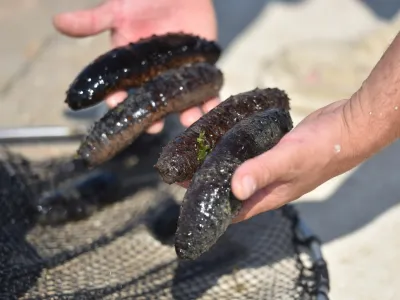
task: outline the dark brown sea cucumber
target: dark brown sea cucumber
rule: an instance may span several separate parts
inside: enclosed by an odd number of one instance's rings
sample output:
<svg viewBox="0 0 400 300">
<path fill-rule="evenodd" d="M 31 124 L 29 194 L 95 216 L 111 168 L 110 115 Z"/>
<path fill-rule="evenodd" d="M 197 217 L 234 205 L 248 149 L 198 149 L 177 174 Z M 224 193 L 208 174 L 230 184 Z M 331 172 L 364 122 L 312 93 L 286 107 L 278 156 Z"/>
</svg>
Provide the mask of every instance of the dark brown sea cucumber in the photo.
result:
<svg viewBox="0 0 400 300">
<path fill-rule="evenodd" d="M 178 69 L 169 70 L 159 75 L 152 80 L 146 83 L 133 94 L 124 101 L 114 108 L 108 111 L 98 122 L 96 122 L 78 150 L 79 157 L 86 161 L 88 166 L 96 166 L 110 159 L 130 144 L 147 128 L 154 122 L 162 118 L 170 113 L 180 112 L 191 107 L 198 105 L 218 95 L 223 83 L 223 76 L 221 71 L 213 65 L 201 62 L 191 65 L 184 66 Z"/>
<path fill-rule="evenodd" d="M 237 199 L 231 191 L 231 178 L 237 167 L 245 161 L 262 153 L 274 147 L 286 133 L 292 129 L 293 125 L 289 112 L 283 109 L 269 109 L 252 115 L 238 123 L 225 134 L 212 152 L 206 158 L 204 162 L 195 174 L 183 200 L 175 240 L 175 247 L 178 257 L 182 259 L 195 259 L 208 250 L 214 245 L 230 224 L 233 217 L 239 212 L 242 202 Z"/>
<path fill-rule="evenodd" d="M 67 92 L 67 96 L 65 101 L 72 110 L 77 110 L 86 108 L 94 105 L 104 100 L 105 97 L 111 93 L 118 90 L 138 87 L 147 81 L 167 70 L 173 68 L 178 68 L 184 65 L 199 62 L 207 62 L 213 65 L 219 58 L 221 53 L 221 49 L 214 41 L 210 41 L 195 35 L 180 33 L 170 33 L 163 35 L 154 35 L 129 44 L 125 46 L 116 48 L 100 56 L 82 70 L 77 76 L 70 86 Z"/>
<path fill-rule="evenodd" d="M 155 166 L 162 178 L 164 182 L 171 184 L 177 182 L 182 182 L 190 179 L 203 162 L 198 156 L 201 147 L 206 147 L 211 151 L 215 146 L 221 137 L 234 125 L 248 116 L 258 111 L 273 108 L 282 108 L 288 110 L 290 109 L 288 96 L 285 92 L 276 88 L 268 88 L 262 89 L 256 88 L 256 89 L 232 96 L 225 100 L 194 123 L 187 129 L 164 147 Z M 203 145 L 199 145 L 197 140 L 201 134 Z"/>
</svg>

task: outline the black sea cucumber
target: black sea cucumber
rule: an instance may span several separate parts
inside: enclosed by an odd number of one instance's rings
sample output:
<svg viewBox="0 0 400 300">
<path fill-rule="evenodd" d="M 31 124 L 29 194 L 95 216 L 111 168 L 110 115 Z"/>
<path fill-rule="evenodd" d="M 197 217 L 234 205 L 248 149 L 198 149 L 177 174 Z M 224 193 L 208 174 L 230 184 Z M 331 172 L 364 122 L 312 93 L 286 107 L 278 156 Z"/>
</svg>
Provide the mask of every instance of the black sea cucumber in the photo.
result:
<svg viewBox="0 0 400 300">
<path fill-rule="evenodd" d="M 213 65 L 219 58 L 221 53 L 221 49 L 215 42 L 207 40 L 198 36 L 181 33 L 169 33 L 164 35 L 154 35 L 129 44 L 125 46 L 116 48 L 100 56 L 82 70 L 77 76 L 70 86 L 67 92 L 67 96 L 65 101 L 71 109 L 76 110 L 83 109 L 94 105 L 104 100 L 106 96 L 115 91 L 123 89 L 139 87 L 144 83 L 165 71 L 172 68 L 177 68 L 187 64 L 199 62 L 206 62 Z"/>
<path fill-rule="evenodd" d="M 262 153 L 274 147 L 284 135 L 292 129 L 293 125 L 289 112 L 283 109 L 269 109 L 261 112 L 257 112 L 233 126 L 221 139 L 212 152 L 208 155 L 198 171 L 194 174 L 191 184 L 188 188 L 183 200 L 175 240 L 175 247 L 178 257 L 182 259 L 195 259 L 212 247 L 230 224 L 233 217 L 239 212 L 242 202 L 235 198 L 231 190 L 231 178 L 237 167 L 245 161 Z"/>
<path fill-rule="evenodd" d="M 82 143 L 78 151 L 79 157 L 86 161 L 89 167 L 98 165 L 113 157 L 131 143 L 148 127 L 154 122 L 161 119 L 169 113 L 180 112 L 191 107 L 198 105 L 218 95 L 223 83 L 223 76 L 221 71 L 213 65 L 201 62 L 190 65 L 184 66 L 178 69 L 169 70 L 159 75 L 152 80 L 146 83 L 124 101 L 114 108 L 110 110 L 95 124 L 86 138 Z"/>
<path fill-rule="evenodd" d="M 47 225 L 56 225 L 64 223 L 68 221 L 79 220 L 89 216 L 96 210 L 118 198 L 118 191 L 120 188 L 120 184 L 117 180 L 115 175 L 111 173 L 101 172 L 95 172 L 95 173 L 84 176 L 72 183 L 61 185 L 56 189 L 43 193 L 37 200 L 36 207 L 38 222 Z"/>
<path fill-rule="evenodd" d="M 164 147 L 155 166 L 162 178 L 164 182 L 171 184 L 177 182 L 182 182 L 190 179 L 202 163 L 200 148 L 207 148 L 210 152 L 215 146 L 219 140 L 232 126 L 255 112 L 273 108 L 281 108 L 289 110 L 289 99 L 286 93 L 276 88 L 257 89 L 257 88 L 250 91 L 231 96 L 206 114 L 194 123 L 187 129 Z M 200 136 L 201 143 L 197 142 Z"/>
</svg>

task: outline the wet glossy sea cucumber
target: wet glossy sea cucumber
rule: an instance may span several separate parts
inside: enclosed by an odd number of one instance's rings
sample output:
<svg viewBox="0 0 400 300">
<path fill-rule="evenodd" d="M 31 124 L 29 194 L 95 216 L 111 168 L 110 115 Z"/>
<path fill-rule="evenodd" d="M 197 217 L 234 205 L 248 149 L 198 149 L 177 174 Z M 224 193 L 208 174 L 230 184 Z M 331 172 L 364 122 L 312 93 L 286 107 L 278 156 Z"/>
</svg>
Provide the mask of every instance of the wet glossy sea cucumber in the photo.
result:
<svg viewBox="0 0 400 300">
<path fill-rule="evenodd" d="M 186 64 L 190 64 L 198 62 L 206 62 L 214 65 L 219 58 L 221 53 L 221 49 L 216 42 L 207 40 L 198 36 L 178 32 L 180 33 L 170 33 L 163 35 L 154 35 L 124 46 L 116 48 L 100 56 L 82 70 L 71 84 L 66 93 L 67 95 L 65 101 L 72 110 L 80 110 L 95 105 L 104 100 L 105 97 L 111 93 L 118 90 L 139 87 L 156 76 L 165 71 L 172 68 L 178 68 Z"/>
<path fill-rule="evenodd" d="M 124 101 L 114 108 L 110 110 L 97 122 L 93 126 L 88 135 L 81 144 L 77 152 L 79 157 L 86 161 L 88 166 L 96 166 L 110 159 L 130 144 L 147 128 L 154 122 L 164 117 L 170 113 L 180 112 L 191 107 L 199 105 L 212 98 L 217 97 L 223 84 L 223 76 L 221 71 L 213 65 L 201 62 L 166 71 L 146 83 Z"/>
<path fill-rule="evenodd" d="M 177 182 L 182 182 L 190 179 L 202 163 L 203 153 L 198 153 L 204 150 L 211 151 L 215 146 L 223 135 L 234 125 L 248 116 L 258 111 L 273 108 L 282 108 L 288 110 L 290 109 L 288 96 L 285 92 L 276 88 L 268 88 L 262 89 L 256 88 L 256 89 L 231 96 L 206 114 L 194 123 L 187 129 L 164 147 L 155 166 L 164 182 L 171 184 Z"/>
<path fill-rule="evenodd" d="M 232 127 L 221 139 L 212 152 L 208 155 L 198 171 L 194 175 L 185 195 L 182 204 L 175 239 L 175 247 L 178 257 L 182 259 L 195 259 L 208 250 L 214 245 L 230 224 L 233 217 L 239 212 L 242 202 L 235 198 L 231 190 L 231 178 L 237 167 L 245 161 L 262 153 L 274 147 L 286 133 L 292 129 L 293 125 L 289 112 L 283 109 L 271 109 L 255 113 Z"/>
</svg>

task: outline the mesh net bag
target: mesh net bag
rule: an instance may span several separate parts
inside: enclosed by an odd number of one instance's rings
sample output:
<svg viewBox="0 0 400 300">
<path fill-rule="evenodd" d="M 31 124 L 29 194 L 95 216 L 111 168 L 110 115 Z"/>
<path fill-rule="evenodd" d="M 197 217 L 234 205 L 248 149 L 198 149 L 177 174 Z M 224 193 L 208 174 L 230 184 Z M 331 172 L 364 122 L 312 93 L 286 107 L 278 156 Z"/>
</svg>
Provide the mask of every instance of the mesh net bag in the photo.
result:
<svg viewBox="0 0 400 300">
<path fill-rule="evenodd" d="M 322 256 L 318 240 L 306 227 L 294 208 L 289 205 L 231 226 L 213 248 L 195 261 L 181 261 L 177 259 L 173 245 L 173 237 L 179 212 L 179 202 L 183 197 L 183 189 L 160 182 L 152 166 L 165 139 L 144 134 L 126 151 L 108 163 L 90 172 L 75 172 L 69 169 L 63 158 L 49 161 L 33 161 L 4 149 L 0 151 L 0 299 L 328 299 L 329 282 L 326 264 Z"/>
</svg>

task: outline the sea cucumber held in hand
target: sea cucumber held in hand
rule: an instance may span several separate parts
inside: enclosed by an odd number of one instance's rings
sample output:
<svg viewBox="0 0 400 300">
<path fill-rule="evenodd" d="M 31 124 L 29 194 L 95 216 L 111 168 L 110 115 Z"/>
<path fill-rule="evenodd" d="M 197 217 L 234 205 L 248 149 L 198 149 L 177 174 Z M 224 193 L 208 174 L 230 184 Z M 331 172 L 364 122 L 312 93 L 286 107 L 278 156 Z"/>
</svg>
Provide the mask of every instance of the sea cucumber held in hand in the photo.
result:
<svg viewBox="0 0 400 300">
<path fill-rule="evenodd" d="M 247 160 L 267 151 L 276 145 L 284 135 L 292 129 L 293 125 L 289 112 L 283 109 L 273 109 L 255 113 L 238 123 L 227 132 L 206 159 L 194 176 L 190 185 L 184 197 L 175 238 L 175 247 L 178 257 L 182 259 L 195 259 L 211 248 L 225 231 L 230 224 L 233 217 L 239 212 L 242 202 L 235 197 L 231 191 L 231 178 L 237 167 Z"/>
<path fill-rule="evenodd" d="M 129 145 L 145 130 L 154 122 L 161 119 L 170 113 L 180 112 L 194 106 L 199 105 L 212 98 L 217 97 L 222 86 L 223 82 L 223 76 L 221 71 L 213 65 L 201 62 L 191 65 L 184 66 L 178 69 L 174 69 L 164 72 L 145 84 L 121 103 L 114 108 L 108 111 L 100 120 L 95 123 L 90 132 L 78 150 L 78 155 L 86 162 L 89 167 L 98 165 L 110 159 Z"/>
<path fill-rule="evenodd" d="M 227 99 L 203 116 L 182 133 L 164 147 L 155 166 L 164 182 L 171 184 L 177 182 L 182 182 L 190 179 L 203 162 L 202 157 L 206 156 L 205 149 L 209 152 L 213 149 L 219 140 L 232 126 L 255 112 L 273 108 L 282 108 L 288 110 L 290 109 L 288 96 L 285 92 L 276 88 L 270 88 L 260 89 L 259 88 L 232 96 Z"/>
<path fill-rule="evenodd" d="M 181 33 L 170 33 L 163 35 L 155 35 L 121 47 L 116 48 L 100 56 L 82 70 L 77 76 L 70 86 L 67 92 L 67 96 L 65 101 L 72 110 L 80 110 L 94 105 L 104 100 L 106 96 L 118 90 L 138 87 L 159 74 L 171 68 L 178 68 L 184 65 L 199 62 L 207 62 L 213 65 L 219 58 L 221 53 L 221 49 L 215 42 L 204 39 L 198 36 Z"/>
</svg>

